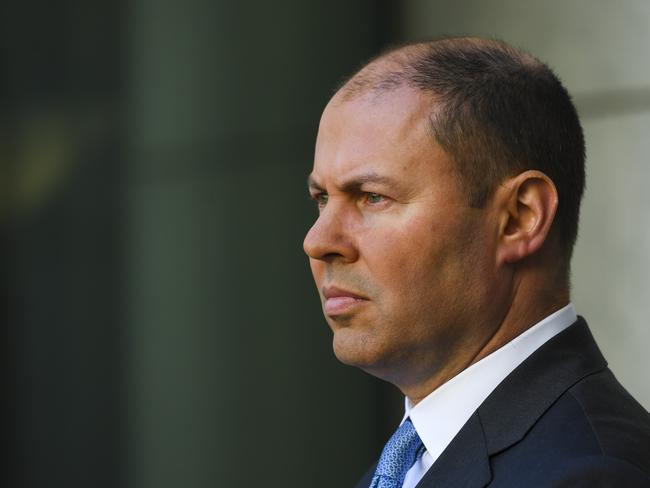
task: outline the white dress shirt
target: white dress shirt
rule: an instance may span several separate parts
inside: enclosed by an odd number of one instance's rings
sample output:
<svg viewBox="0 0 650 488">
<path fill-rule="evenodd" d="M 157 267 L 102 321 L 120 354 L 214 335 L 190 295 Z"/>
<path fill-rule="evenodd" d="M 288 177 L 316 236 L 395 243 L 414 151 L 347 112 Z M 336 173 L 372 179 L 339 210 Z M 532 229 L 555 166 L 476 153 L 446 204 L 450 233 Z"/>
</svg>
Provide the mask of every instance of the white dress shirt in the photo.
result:
<svg viewBox="0 0 650 488">
<path fill-rule="evenodd" d="M 414 488 L 471 416 L 502 380 L 530 355 L 547 341 L 576 321 L 577 317 L 573 304 L 568 305 L 552 314 L 508 343 L 463 371 L 442 385 L 413 407 L 405 397 L 405 413 L 403 421 L 409 416 L 418 433 L 426 450 L 407 473 L 402 488 Z"/>
</svg>

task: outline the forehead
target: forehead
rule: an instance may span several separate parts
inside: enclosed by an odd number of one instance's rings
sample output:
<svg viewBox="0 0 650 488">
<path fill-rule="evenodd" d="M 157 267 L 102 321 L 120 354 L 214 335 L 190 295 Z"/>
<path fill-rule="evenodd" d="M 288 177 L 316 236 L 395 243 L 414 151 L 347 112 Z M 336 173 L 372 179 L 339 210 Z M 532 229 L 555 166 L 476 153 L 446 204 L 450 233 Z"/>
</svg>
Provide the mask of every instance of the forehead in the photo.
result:
<svg viewBox="0 0 650 488">
<path fill-rule="evenodd" d="M 338 95 L 331 100 L 322 115 L 316 145 L 314 167 L 311 179 L 317 181 L 325 178 L 333 180 L 348 178 L 352 173 L 372 173 L 390 176 L 417 176 L 424 171 L 439 170 L 449 170 L 448 165 L 444 164 L 448 159 L 436 143 L 430 129 L 429 119 L 434 103 L 430 96 L 408 87 L 402 87 L 385 93 L 377 94 L 371 92 L 346 100 Z"/>
</svg>

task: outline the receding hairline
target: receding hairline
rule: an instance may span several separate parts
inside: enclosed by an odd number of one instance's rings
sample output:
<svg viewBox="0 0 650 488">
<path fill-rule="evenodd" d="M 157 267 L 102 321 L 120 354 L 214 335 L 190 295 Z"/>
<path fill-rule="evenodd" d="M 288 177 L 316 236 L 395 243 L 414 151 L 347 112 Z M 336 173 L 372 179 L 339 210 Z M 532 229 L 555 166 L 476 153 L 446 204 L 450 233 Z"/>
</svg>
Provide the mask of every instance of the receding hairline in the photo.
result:
<svg viewBox="0 0 650 488">
<path fill-rule="evenodd" d="M 369 61 L 350 77 L 344 81 L 336 91 L 335 97 L 343 101 L 347 101 L 367 95 L 378 98 L 385 93 L 407 86 L 423 91 L 428 91 L 417 85 L 411 81 L 416 75 L 415 65 L 432 50 L 439 48 L 455 50 L 460 54 L 465 50 L 488 48 L 503 52 L 518 60 L 523 66 L 536 67 L 542 67 L 546 65 L 525 51 L 512 46 L 502 40 L 476 37 L 449 37 L 403 45 L 390 48 Z"/>
</svg>

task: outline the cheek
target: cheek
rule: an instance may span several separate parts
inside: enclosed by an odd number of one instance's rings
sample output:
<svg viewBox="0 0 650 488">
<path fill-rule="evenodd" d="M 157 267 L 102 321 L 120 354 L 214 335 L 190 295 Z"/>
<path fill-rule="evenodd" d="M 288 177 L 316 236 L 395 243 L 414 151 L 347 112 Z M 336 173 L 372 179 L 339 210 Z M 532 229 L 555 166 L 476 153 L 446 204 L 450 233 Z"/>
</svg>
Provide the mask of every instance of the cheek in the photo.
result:
<svg viewBox="0 0 650 488">
<path fill-rule="evenodd" d="M 366 247 L 366 260 L 370 273 L 382 284 L 382 288 L 391 290 L 391 295 L 398 301 L 410 302 L 428 294 L 438 295 L 459 287 L 467 277 L 468 270 L 466 264 L 471 261 L 470 250 L 472 240 L 470 229 L 466 229 L 464 225 L 457 225 L 456 220 L 441 216 L 437 219 L 412 218 L 401 225 L 390 226 L 389 230 L 380 235 L 374 234 Z"/>
<path fill-rule="evenodd" d="M 375 232 L 366 242 L 364 259 L 371 275 L 381 283 L 385 288 L 392 289 L 395 294 L 408 294 L 410 289 L 418 284 L 436 265 L 437 257 L 440 253 L 438 249 L 439 243 L 430 238 L 430 234 L 417 225 L 393 226 L 387 231 L 380 234 Z"/>
</svg>

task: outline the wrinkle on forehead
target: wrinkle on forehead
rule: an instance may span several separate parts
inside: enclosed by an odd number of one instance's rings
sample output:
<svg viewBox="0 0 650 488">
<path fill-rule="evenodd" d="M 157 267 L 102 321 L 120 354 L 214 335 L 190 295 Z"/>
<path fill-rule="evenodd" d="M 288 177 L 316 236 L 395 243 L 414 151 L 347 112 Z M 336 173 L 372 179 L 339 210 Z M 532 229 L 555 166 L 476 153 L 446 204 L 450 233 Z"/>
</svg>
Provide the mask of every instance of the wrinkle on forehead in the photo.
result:
<svg viewBox="0 0 650 488">
<path fill-rule="evenodd" d="M 388 91 L 377 92 L 373 91 L 367 91 L 353 98 L 348 98 L 340 91 L 334 95 L 323 112 L 323 118 L 328 111 L 341 110 L 350 114 L 354 111 L 363 111 L 370 121 L 373 117 L 382 117 L 382 122 L 391 125 L 409 125 L 415 122 L 425 121 L 434 109 L 437 101 L 435 96 L 405 84 Z"/>
</svg>

